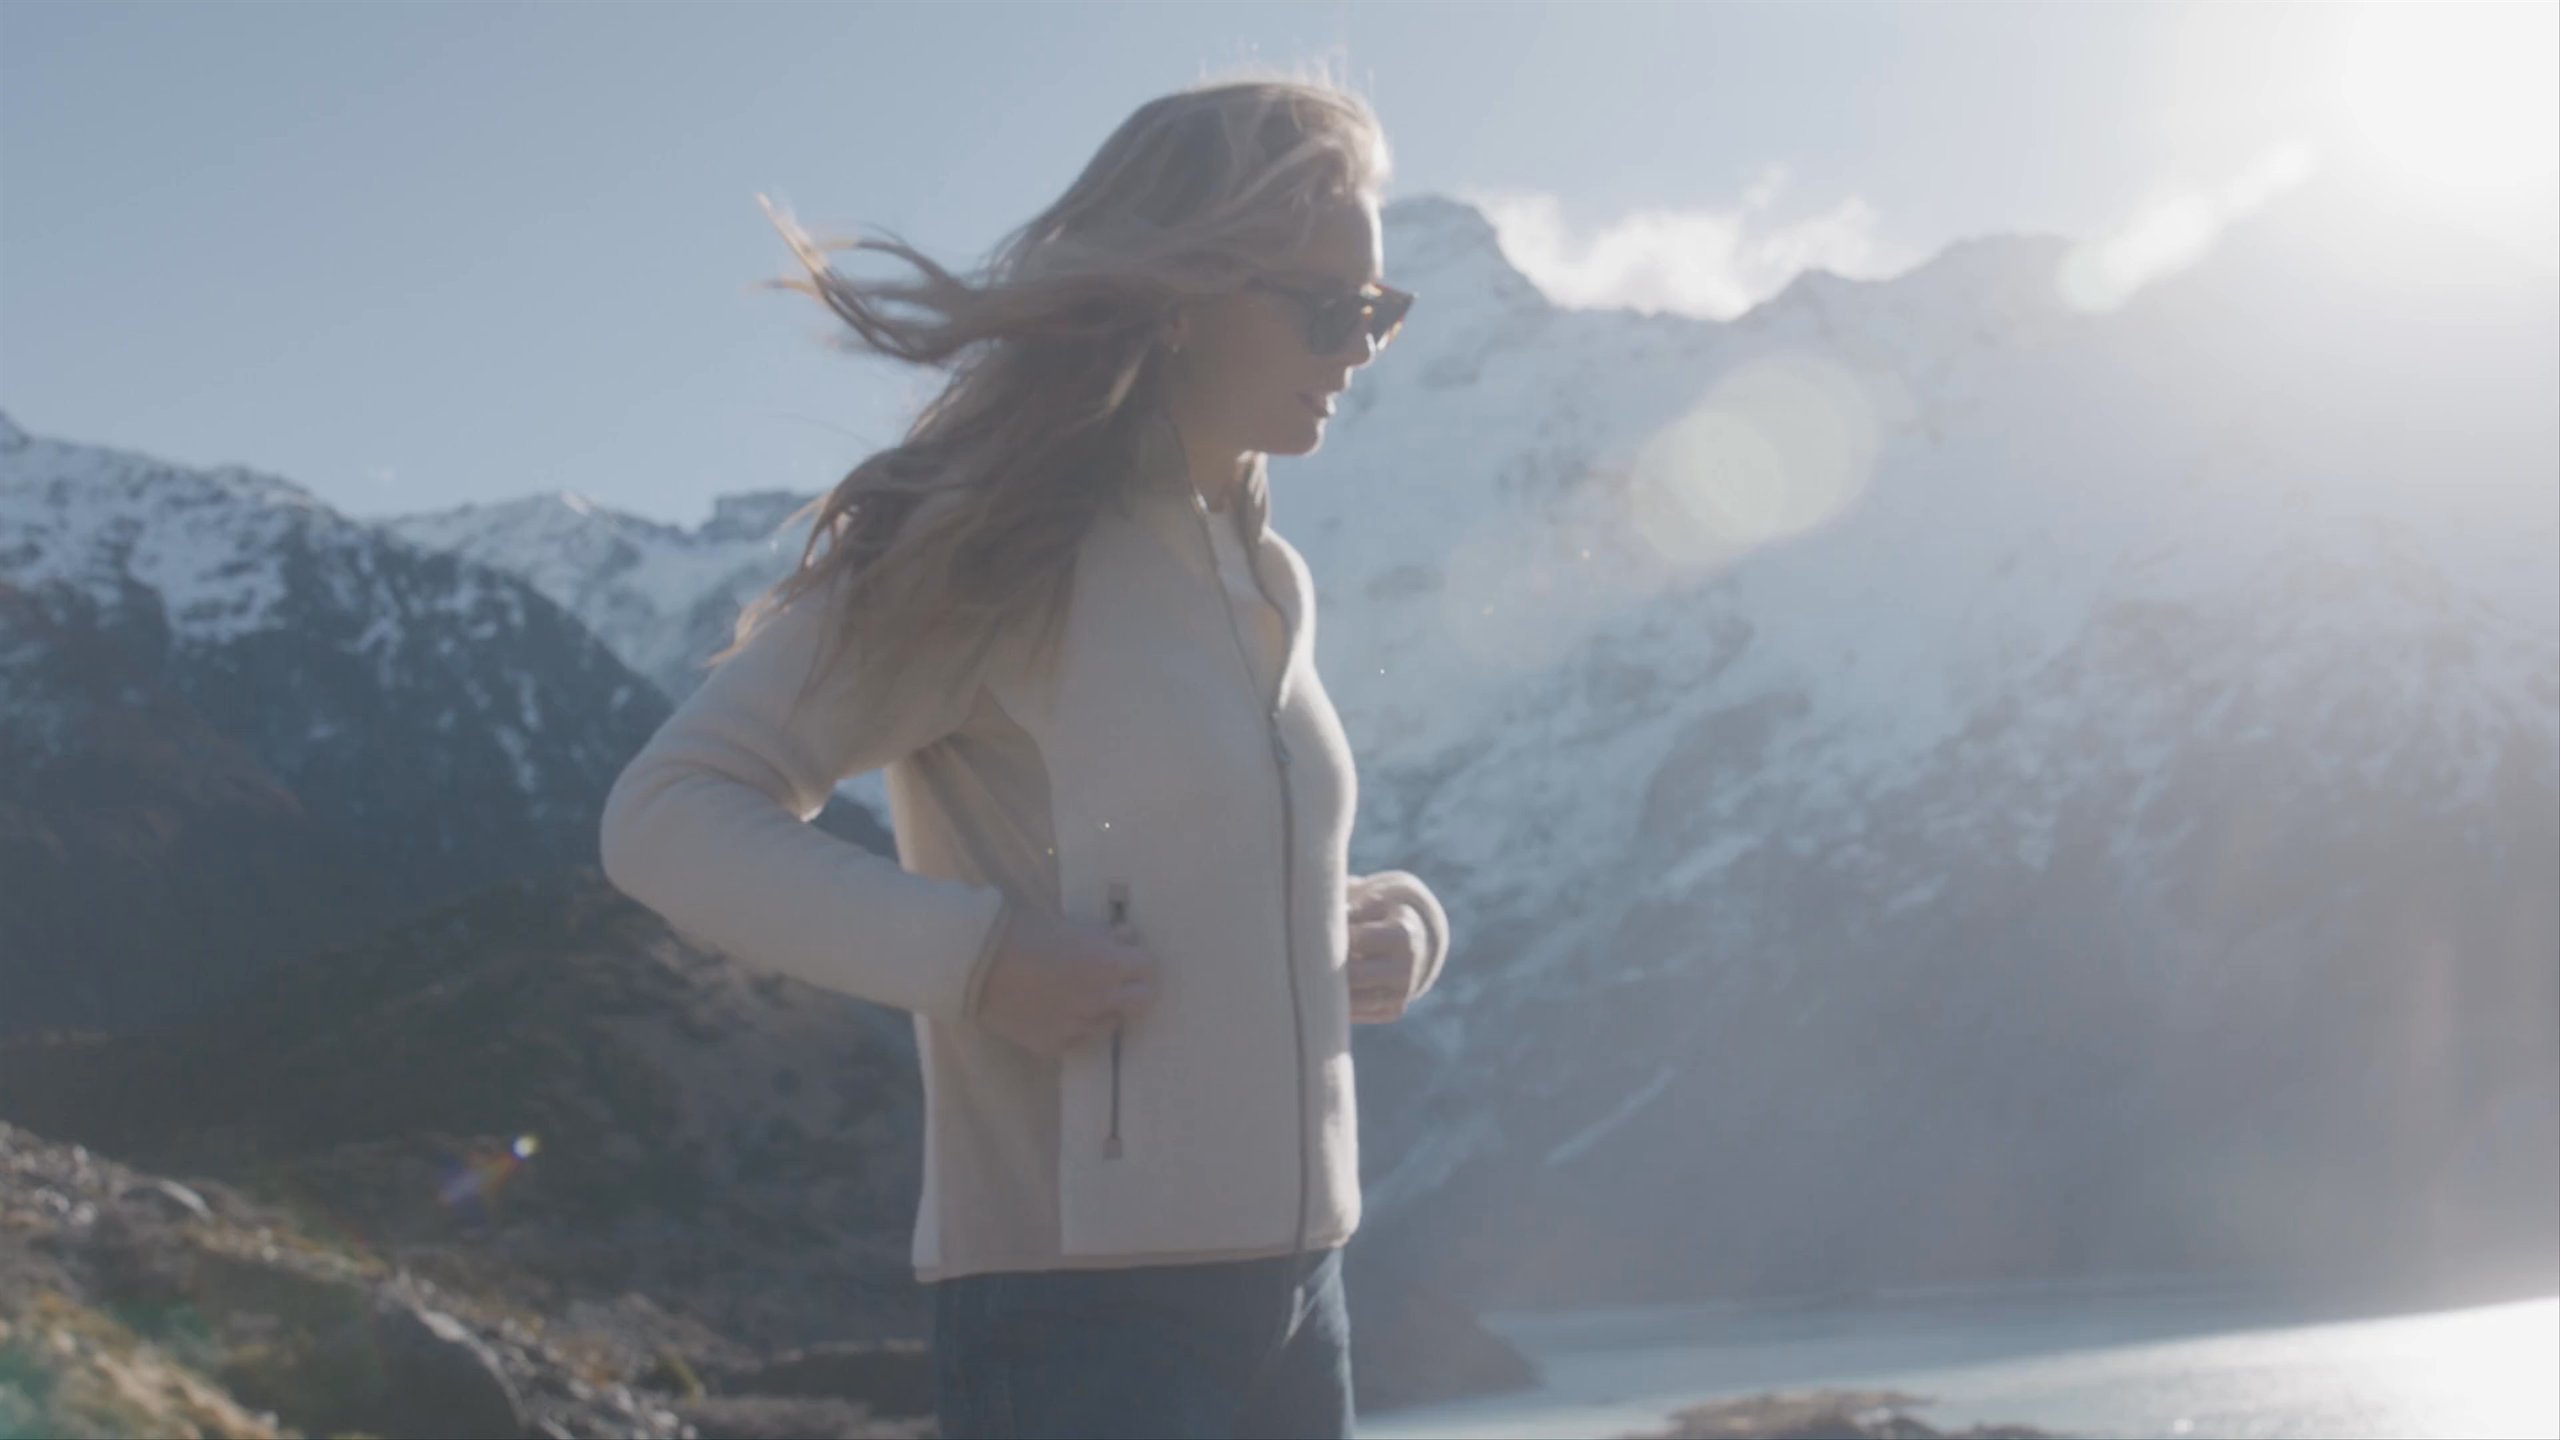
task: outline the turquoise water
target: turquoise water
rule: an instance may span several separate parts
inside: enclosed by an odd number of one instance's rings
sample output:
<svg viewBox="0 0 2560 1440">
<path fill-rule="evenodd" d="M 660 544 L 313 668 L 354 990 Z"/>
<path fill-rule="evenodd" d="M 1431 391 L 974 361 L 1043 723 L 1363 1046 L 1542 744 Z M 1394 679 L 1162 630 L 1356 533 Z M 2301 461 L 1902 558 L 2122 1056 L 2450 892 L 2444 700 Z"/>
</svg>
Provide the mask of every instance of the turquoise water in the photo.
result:
<svg viewBox="0 0 2560 1440">
<path fill-rule="evenodd" d="M 1412 1437 L 1607 1437 L 1658 1428 L 1673 1410 L 1704 1399 L 1778 1389 L 1849 1388 L 1905 1391 L 1929 1399 L 1912 1413 L 1936 1427 L 2008 1421 L 2086 1437 L 2560 1437 L 2560 1297 L 2435 1312 L 2343 1315 L 2226 1289 L 2179 1285 L 2096 1291 L 1935 1292 L 1846 1307 L 1711 1305 L 1604 1308 L 1491 1314 L 1486 1323 L 1538 1361 L 1547 1384 L 1528 1394 L 1392 1412 L 1360 1420 L 1362 1440 L 1408 1440 Z"/>
</svg>

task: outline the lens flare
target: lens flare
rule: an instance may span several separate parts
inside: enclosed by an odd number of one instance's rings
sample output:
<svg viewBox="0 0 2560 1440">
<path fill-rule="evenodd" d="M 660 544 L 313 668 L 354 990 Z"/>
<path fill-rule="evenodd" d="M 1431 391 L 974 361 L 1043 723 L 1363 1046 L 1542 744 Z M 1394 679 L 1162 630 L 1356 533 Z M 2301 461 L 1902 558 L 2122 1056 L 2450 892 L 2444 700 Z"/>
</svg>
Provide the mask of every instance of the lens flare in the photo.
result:
<svg viewBox="0 0 2560 1440">
<path fill-rule="evenodd" d="M 1876 408 L 1857 376 L 1817 354 L 1786 352 L 1746 362 L 1719 380 L 1702 403 L 1648 440 L 1636 461 L 1629 494 L 1629 518 L 1640 537 L 1664 559 L 1683 568 L 1713 569 L 1765 546 L 1814 530 L 1849 510 L 1871 479 L 1879 443 Z"/>
<path fill-rule="evenodd" d="M 438 1185 L 438 1198 L 445 1207 L 469 1219 L 486 1219 L 493 1203 L 506 1184 L 521 1172 L 540 1148 L 538 1136 L 529 1133 L 518 1135 L 496 1150 L 475 1149 L 455 1164 Z"/>
</svg>

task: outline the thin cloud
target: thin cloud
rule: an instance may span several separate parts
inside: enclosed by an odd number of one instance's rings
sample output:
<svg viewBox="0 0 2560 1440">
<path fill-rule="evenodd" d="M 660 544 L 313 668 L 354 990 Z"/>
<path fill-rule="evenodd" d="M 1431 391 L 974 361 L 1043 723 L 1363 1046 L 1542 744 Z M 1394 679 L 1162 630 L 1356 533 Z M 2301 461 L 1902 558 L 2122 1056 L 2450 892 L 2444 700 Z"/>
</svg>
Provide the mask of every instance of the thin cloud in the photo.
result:
<svg viewBox="0 0 2560 1440">
<path fill-rule="evenodd" d="M 1851 197 L 1821 213 L 1774 224 L 1771 213 L 1787 181 L 1784 166 L 1768 166 L 1729 210 L 1637 210 L 1589 235 L 1576 235 L 1565 220 L 1559 197 L 1539 192 L 1478 192 L 1461 196 L 1488 215 L 1508 259 L 1550 298 L 1565 306 L 1677 313 L 1717 320 L 1729 320 L 1780 292 L 1797 274 L 1813 268 L 1855 278 L 1881 278 L 1908 267 L 1911 258 L 1890 252 L 1878 235 L 1880 214 L 1861 198 Z"/>
<path fill-rule="evenodd" d="M 2173 194 L 2146 205 L 2113 233 L 2077 246 L 2065 257 L 2059 285 L 2065 302 L 2081 310 L 2100 313 L 2118 309 L 2145 286 L 2188 267 L 2210 251 L 2228 224 L 2310 177 L 2318 167 L 2317 153 L 2301 142 L 2286 142 L 2267 151 L 2257 162 L 2218 188 Z"/>
</svg>

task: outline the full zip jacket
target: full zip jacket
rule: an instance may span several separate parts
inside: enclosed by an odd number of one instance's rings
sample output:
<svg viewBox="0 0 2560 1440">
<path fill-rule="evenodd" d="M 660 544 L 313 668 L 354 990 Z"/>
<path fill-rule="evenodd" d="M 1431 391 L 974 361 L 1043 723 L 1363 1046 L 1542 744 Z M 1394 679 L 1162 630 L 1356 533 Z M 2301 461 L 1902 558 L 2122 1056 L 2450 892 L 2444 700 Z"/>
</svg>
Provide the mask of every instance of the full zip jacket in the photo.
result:
<svg viewBox="0 0 2560 1440">
<path fill-rule="evenodd" d="M 1346 874 L 1357 781 L 1342 729 L 1314 668 L 1314 593 L 1303 559 L 1270 527 L 1240 538 L 1251 582 L 1278 616 L 1277 631 L 1237 611 L 1210 526 L 1238 521 L 1200 506 L 1168 424 L 1148 426 L 1123 506 L 1106 507 L 1081 539 L 1056 668 L 1042 671 L 1008 643 L 971 656 L 933 654 L 891 688 L 867 683 L 860 654 L 845 654 L 792 703 L 832 628 L 833 588 L 802 594 L 680 704 L 612 787 L 600 832 L 607 877 L 696 942 L 762 967 L 912 1012 L 926 1099 L 924 1174 L 912 1254 L 918 1277 L 1270 1256 L 1343 1243 L 1360 1221 L 1356 1108 L 1348 1030 L 1346 895 L 1353 880 L 1420 913 L 1429 939 L 1414 994 L 1429 989 L 1448 951 L 1447 919 L 1425 884 L 1407 873 Z M 1025 906 L 1125 930 L 1159 962 L 1155 1004 L 1116 1032 L 1054 1058 L 1029 1053 L 974 1022 L 984 976 L 1012 910 Z M 842 778 L 884 768 L 898 853 L 894 863 L 807 826 Z"/>
</svg>

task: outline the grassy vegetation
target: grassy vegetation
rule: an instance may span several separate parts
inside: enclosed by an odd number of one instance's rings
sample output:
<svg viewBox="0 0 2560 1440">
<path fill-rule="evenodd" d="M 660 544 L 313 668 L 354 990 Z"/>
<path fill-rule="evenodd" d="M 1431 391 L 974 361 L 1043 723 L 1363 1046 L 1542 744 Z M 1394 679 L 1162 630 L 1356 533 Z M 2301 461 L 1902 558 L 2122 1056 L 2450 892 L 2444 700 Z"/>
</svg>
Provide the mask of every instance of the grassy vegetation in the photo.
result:
<svg viewBox="0 0 2560 1440">
<path fill-rule="evenodd" d="M 0 1318 L 0 1437 L 56 1436 L 68 1440 L 107 1440 L 134 1435 L 214 1437 L 224 1440 L 273 1440 L 296 1433 L 278 1428 L 271 1415 L 249 1411 L 214 1380 L 117 1319 L 60 1292 L 45 1290 L 21 1297 L 12 1317 Z"/>
</svg>

